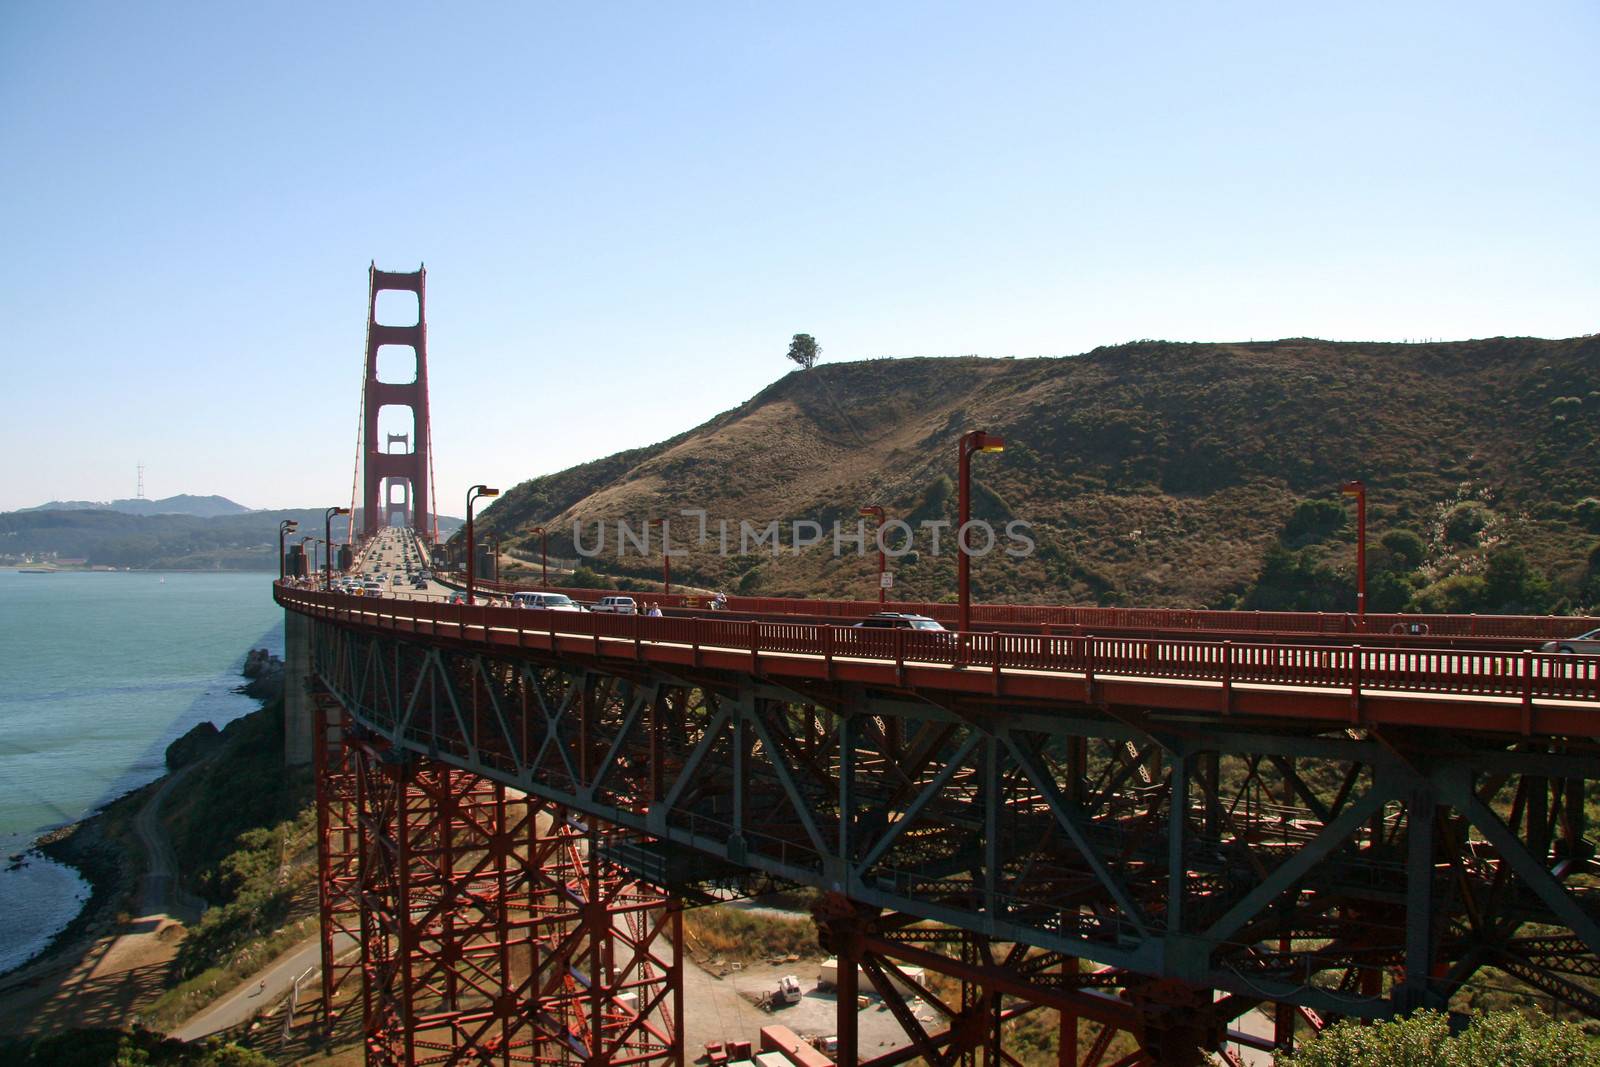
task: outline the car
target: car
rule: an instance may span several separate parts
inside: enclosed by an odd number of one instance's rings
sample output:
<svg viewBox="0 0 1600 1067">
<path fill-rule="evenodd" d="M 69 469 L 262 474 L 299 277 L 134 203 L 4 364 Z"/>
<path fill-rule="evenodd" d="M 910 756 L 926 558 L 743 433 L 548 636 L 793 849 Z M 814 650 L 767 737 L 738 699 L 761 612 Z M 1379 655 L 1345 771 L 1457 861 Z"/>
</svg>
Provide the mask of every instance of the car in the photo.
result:
<svg viewBox="0 0 1600 1067">
<path fill-rule="evenodd" d="M 1549 641 L 1540 646 L 1540 651 L 1549 653 L 1600 655 L 1600 629 L 1594 629 L 1573 637 Z"/>
<path fill-rule="evenodd" d="M 373 581 L 362 582 L 361 593 L 365 596 L 383 596 L 385 592 L 385 588 L 381 582 Z"/>
<path fill-rule="evenodd" d="M 878 612 L 854 624 L 854 628 L 879 628 L 947 632 L 945 627 L 937 621 L 927 616 L 911 613 L 889 612 Z"/>
<path fill-rule="evenodd" d="M 598 613 L 611 613 L 627 615 L 637 614 L 638 608 L 635 600 L 630 596 L 618 596 L 614 595 L 603 597 L 590 607 L 591 611 Z"/>
<path fill-rule="evenodd" d="M 517 607 L 558 611 L 579 612 L 585 610 L 569 597 L 563 594 L 535 592 L 518 592 L 513 595 L 513 601 Z"/>
</svg>

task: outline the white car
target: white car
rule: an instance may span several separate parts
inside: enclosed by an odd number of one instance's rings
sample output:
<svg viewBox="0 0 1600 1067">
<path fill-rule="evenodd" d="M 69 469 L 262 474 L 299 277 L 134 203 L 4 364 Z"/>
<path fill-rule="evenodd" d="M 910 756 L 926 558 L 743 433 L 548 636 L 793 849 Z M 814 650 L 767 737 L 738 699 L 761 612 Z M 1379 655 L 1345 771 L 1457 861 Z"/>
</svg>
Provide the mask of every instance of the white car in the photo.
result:
<svg viewBox="0 0 1600 1067">
<path fill-rule="evenodd" d="M 627 615 L 636 614 L 638 610 L 635 600 L 630 596 L 605 596 L 589 608 L 592 611 L 598 613 L 611 613 Z"/>
<path fill-rule="evenodd" d="M 582 612 L 583 608 L 564 594 L 532 592 L 518 592 L 513 595 L 513 601 L 516 607 L 571 612 Z"/>
</svg>

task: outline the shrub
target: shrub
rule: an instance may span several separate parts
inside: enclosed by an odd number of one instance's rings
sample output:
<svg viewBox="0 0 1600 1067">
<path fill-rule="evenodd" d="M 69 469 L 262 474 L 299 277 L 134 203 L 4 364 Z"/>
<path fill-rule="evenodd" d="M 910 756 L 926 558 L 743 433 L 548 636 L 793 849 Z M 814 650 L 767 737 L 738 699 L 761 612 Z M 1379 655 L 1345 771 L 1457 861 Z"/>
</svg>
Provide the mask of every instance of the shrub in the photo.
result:
<svg viewBox="0 0 1600 1067">
<path fill-rule="evenodd" d="M 572 573 L 568 580 L 570 587 L 585 589 L 608 589 L 613 587 L 612 581 L 606 577 L 585 566 L 579 566 Z"/>
<path fill-rule="evenodd" d="M 1488 607 L 1492 610 L 1513 613 L 1542 613 L 1548 610 L 1552 598 L 1550 582 L 1533 572 L 1524 553 L 1517 548 L 1503 548 L 1491 553 L 1488 558 L 1484 582 L 1484 593 Z"/>
<path fill-rule="evenodd" d="M 1410 1017 L 1363 1027 L 1354 1019 L 1340 1022 L 1308 1041 L 1291 1059 L 1295 1067 L 1481 1067 L 1503 1064 L 1525 1067 L 1600 1067 L 1600 1043 L 1588 1037 L 1576 1024 L 1530 1019 L 1509 1011 L 1475 1016 L 1462 1033 L 1451 1037 L 1447 1016 L 1434 1012 L 1420 1012 Z"/>
<path fill-rule="evenodd" d="M 1454 575 L 1437 582 L 1418 593 L 1415 598 L 1416 609 L 1422 612 L 1436 614 L 1458 614 L 1475 612 L 1482 609 L 1486 600 L 1484 579 L 1474 575 Z"/>
<path fill-rule="evenodd" d="M 1382 538 L 1380 544 L 1387 552 L 1396 570 L 1407 572 L 1417 569 L 1426 559 L 1426 544 L 1419 535 L 1409 529 L 1398 529 L 1386 533 Z"/>
<path fill-rule="evenodd" d="M 1572 509 L 1573 514 L 1580 525 L 1589 532 L 1600 533 L 1600 500 L 1593 497 L 1586 497 L 1575 504 Z"/>
<path fill-rule="evenodd" d="M 1475 501 L 1464 501 L 1452 507 L 1444 516 L 1443 527 L 1446 538 L 1453 544 L 1464 546 L 1475 546 L 1478 542 L 1479 536 L 1487 525 L 1490 518 L 1490 511 L 1483 505 Z"/>
<path fill-rule="evenodd" d="M 1346 509 L 1341 501 L 1333 499 L 1313 499 L 1300 502 L 1284 526 L 1283 540 L 1305 543 L 1322 539 L 1342 529 L 1347 521 Z"/>
</svg>

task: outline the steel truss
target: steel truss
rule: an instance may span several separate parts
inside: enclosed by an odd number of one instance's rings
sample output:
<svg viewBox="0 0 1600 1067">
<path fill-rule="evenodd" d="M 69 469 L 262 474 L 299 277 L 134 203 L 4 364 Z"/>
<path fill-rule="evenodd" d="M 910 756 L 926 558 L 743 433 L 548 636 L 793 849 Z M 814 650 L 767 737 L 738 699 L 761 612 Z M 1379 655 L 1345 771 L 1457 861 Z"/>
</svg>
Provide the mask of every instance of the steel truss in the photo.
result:
<svg viewBox="0 0 1600 1067">
<path fill-rule="evenodd" d="M 323 944 L 323 998 L 328 1026 L 349 1002 L 348 977 L 359 971 L 367 1063 L 383 1065 L 451 1064 L 681 1065 L 681 910 L 666 895 L 604 858 L 614 830 L 569 808 L 388 743 L 321 701 L 318 786 Z"/>
<path fill-rule="evenodd" d="M 1008 702 L 836 684 L 781 687 L 752 674 L 662 668 L 510 648 L 492 655 L 448 638 L 405 639 L 317 619 L 313 643 L 316 674 L 357 724 L 394 745 L 633 832 L 615 856 L 655 882 L 688 892 L 743 868 L 826 890 L 856 907 L 950 927 L 1027 974 L 1007 994 L 1029 1004 L 1048 1002 L 1053 979 L 1031 959 L 1095 961 L 1098 974 L 1114 974 L 1134 1017 L 1110 1012 L 1098 994 L 1065 1007 L 1139 1036 L 1147 1056 L 1181 1064 L 1178 1046 L 1215 1049 L 1231 1019 L 1262 1003 L 1278 1004 L 1278 1043 L 1289 1042 L 1293 1015 L 1379 1017 L 1416 1006 L 1443 1006 L 1481 971 L 1581 1013 L 1600 1018 L 1600 901 L 1587 803 L 1600 781 L 1595 740 L 1322 728 L 1254 715 L 1219 719 L 1084 702 L 1080 686 L 1056 702 Z M 977 1048 L 951 1036 L 942 1048 Z"/>
</svg>

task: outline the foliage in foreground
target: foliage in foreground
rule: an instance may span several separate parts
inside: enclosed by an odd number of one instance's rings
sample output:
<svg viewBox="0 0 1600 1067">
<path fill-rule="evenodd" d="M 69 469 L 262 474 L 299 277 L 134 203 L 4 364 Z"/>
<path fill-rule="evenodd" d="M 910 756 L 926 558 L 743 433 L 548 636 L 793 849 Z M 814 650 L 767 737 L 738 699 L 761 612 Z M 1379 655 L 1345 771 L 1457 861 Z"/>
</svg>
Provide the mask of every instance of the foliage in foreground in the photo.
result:
<svg viewBox="0 0 1600 1067">
<path fill-rule="evenodd" d="M 1341 1022 L 1311 1040 L 1291 1059 L 1295 1067 L 1488 1067 L 1505 1064 L 1520 1067 L 1600 1067 L 1600 1041 L 1590 1038 L 1576 1024 L 1531 1019 L 1508 1011 L 1475 1016 L 1464 1031 L 1452 1037 L 1446 1016 L 1436 1012 L 1419 1012 L 1409 1017 L 1364 1027 L 1353 1021 Z"/>
<path fill-rule="evenodd" d="M 11 1067 L 173 1067 L 269 1067 L 272 1061 L 259 1053 L 231 1043 L 212 1042 L 192 1044 L 168 1038 L 152 1031 L 136 1028 L 131 1031 L 100 1029 L 73 1030 L 36 1038 L 0 1040 L 0 1057 Z"/>
</svg>

